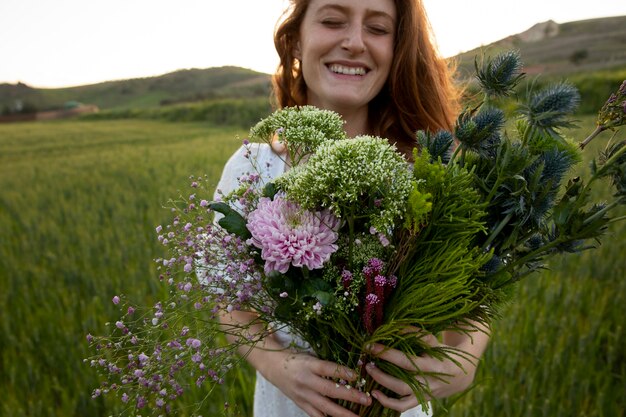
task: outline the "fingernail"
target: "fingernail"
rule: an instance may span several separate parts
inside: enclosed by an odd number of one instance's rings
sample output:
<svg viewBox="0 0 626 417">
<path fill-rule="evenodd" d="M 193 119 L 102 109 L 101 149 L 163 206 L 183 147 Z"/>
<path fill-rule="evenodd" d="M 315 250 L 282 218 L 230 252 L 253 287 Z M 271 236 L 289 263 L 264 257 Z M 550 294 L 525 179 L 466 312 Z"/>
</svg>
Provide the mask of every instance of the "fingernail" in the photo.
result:
<svg viewBox="0 0 626 417">
<path fill-rule="evenodd" d="M 360 403 L 364 405 L 367 405 L 369 401 L 369 400 L 366 396 L 362 396 L 360 399 Z"/>
<path fill-rule="evenodd" d="M 368 346 L 367 344 L 367 350 L 371 353 L 379 353 L 382 349 L 380 345 L 373 344 L 369 344 Z"/>
</svg>

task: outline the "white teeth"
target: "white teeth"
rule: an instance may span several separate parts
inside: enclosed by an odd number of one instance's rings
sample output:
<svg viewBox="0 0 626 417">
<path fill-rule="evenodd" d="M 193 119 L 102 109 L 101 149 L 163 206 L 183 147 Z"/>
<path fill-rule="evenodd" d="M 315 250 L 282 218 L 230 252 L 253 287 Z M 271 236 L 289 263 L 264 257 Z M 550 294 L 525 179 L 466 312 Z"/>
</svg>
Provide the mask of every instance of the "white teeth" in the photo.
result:
<svg viewBox="0 0 626 417">
<path fill-rule="evenodd" d="M 333 64 L 329 66 L 330 70 L 335 73 L 347 75 L 357 75 L 361 76 L 366 74 L 366 69 L 362 67 L 348 67 L 336 64 Z"/>
</svg>

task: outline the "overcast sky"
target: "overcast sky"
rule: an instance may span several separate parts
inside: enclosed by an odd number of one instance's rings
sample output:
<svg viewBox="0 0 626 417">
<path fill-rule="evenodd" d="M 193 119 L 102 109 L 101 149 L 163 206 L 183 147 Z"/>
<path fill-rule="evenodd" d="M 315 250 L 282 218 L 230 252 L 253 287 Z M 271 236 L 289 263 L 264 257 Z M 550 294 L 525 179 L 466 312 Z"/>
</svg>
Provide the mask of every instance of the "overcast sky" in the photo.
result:
<svg viewBox="0 0 626 417">
<path fill-rule="evenodd" d="M 134 0 L 0 0 L 0 82 L 23 82 L 34 87 L 57 87 L 87 84 L 110 80 L 158 75 L 184 68 L 204 68 L 227 65 L 240 66 L 268 73 L 272 73 L 278 63 L 272 39 L 275 24 L 287 4 L 287 0 Z M 552 19 L 559 23 L 600 17 L 626 15 L 626 0 L 424 0 L 440 49 L 445 56 L 451 56 L 523 31 L 536 23 Z"/>
</svg>

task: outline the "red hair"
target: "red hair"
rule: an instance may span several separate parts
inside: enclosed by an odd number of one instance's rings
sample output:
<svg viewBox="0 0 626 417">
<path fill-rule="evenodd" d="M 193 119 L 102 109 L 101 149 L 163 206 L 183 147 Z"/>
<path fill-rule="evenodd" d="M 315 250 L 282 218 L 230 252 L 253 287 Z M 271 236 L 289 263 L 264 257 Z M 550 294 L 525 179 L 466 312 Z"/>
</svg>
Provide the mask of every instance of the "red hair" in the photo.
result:
<svg viewBox="0 0 626 417">
<path fill-rule="evenodd" d="M 395 34 L 393 60 L 388 80 L 376 97 L 370 102 L 368 116 L 372 133 L 386 138 L 395 143 L 399 150 L 408 155 L 416 145 L 415 132 L 421 130 L 435 132 L 441 129 L 452 130 L 459 107 L 459 92 L 452 81 L 452 71 L 445 59 L 440 56 L 436 47 L 429 22 L 421 0 L 394 0 L 398 20 Z M 300 27 L 308 7 L 310 0 L 291 0 L 292 6 L 285 18 L 276 28 L 274 40 L 280 63 L 273 79 L 275 103 L 279 108 L 306 104 L 307 88 L 298 62 L 292 53 L 298 40 Z"/>
</svg>

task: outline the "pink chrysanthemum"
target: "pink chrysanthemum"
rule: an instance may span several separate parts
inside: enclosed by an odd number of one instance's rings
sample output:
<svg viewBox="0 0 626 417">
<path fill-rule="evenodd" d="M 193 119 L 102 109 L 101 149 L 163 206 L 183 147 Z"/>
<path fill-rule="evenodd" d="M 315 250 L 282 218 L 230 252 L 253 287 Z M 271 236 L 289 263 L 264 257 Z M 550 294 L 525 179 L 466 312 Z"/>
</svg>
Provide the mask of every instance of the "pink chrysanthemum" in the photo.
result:
<svg viewBox="0 0 626 417">
<path fill-rule="evenodd" d="M 273 271 L 286 272 L 291 264 L 296 267 L 305 266 L 309 269 L 319 269 L 338 248 L 335 243 L 338 238 L 339 219 L 327 210 L 319 212 L 313 212 L 301 209 L 298 205 L 277 195 L 274 200 L 267 198 L 261 198 L 256 209 L 249 214 L 247 226 L 253 236 L 249 242 L 262 250 L 261 256 L 265 261 L 264 269 L 266 273 Z"/>
</svg>

